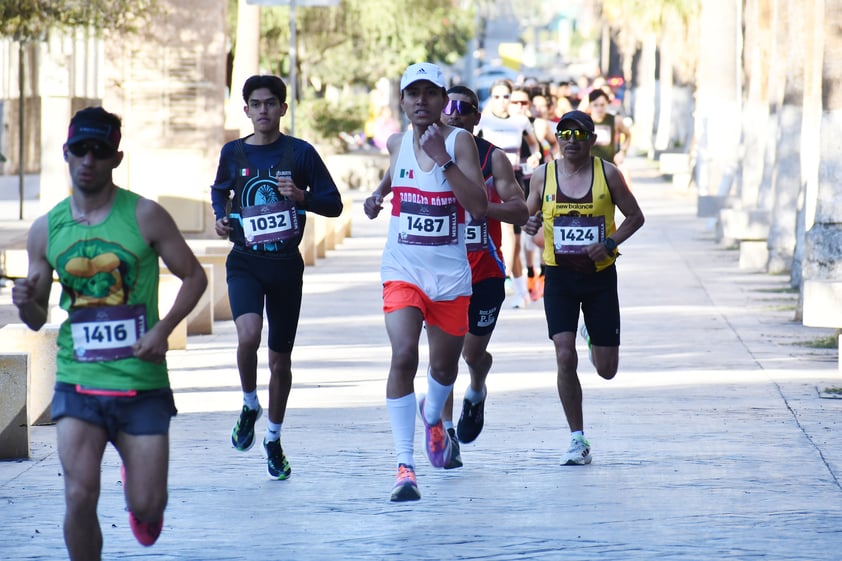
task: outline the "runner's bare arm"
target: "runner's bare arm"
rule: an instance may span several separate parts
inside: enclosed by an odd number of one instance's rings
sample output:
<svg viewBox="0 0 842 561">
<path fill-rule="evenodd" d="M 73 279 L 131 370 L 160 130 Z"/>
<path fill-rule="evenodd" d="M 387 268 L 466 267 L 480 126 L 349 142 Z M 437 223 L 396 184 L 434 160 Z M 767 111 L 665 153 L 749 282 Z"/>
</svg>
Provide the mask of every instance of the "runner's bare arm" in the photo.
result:
<svg viewBox="0 0 842 561">
<path fill-rule="evenodd" d="M 35 221 L 31 227 L 27 238 L 28 272 L 26 279 L 16 279 L 12 289 L 12 300 L 19 310 L 19 317 L 30 329 L 38 330 L 45 324 L 48 318 L 49 299 L 53 276 L 53 270 L 46 258 L 48 231 L 48 222 L 46 216 L 42 216 Z"/>
<path fill-rule="evenodd" d="M 156 202 L 146 199 L 139 199 L 136 214 L 141 233 L 155 250 L 169 270 L 183 282 L 171 309 L 155 326 L 140 339 L 136 345 L 136 356 L 145 360 L 162 360 L 166 352 L 167 338 L 180 321 L 184 319 L 195 306 L 207 287 L 207 278 L 203 269 L 181 234 L 171 216 Z"/>
<path fill-rule="evenodd" d="M 488 204 L 488 199 L 480 165 L 476 144 L 470 134 L 458 134 L 456 138 L 454 149 L 456 165 L 451 167 L 452 171 L 446 173 L 447 179 L 460 203 L 473 217 L 478 218 L 486 215 Z M 455 130 L 450 134 L 456 134 Z"/>
<path fill-rule="evenodd" d="M 491 218 L 512 224 L 521 225 L 525 224 L 529 216 L 523 191 L 516 179 L 511 163 L 503 151 L 498 149 L 492 152 L 492 174 L 494 178 L 494 186 L 502 201 L 501 203 L 493 203 L 489 202 L 487 215 Z"/>
</svg>

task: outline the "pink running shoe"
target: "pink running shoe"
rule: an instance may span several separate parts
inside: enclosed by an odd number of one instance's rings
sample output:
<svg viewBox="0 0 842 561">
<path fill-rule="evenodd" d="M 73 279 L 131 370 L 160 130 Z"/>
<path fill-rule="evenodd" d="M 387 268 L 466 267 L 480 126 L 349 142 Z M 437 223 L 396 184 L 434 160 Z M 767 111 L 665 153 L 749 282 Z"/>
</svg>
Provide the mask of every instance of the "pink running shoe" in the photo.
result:
<svg viewBox="0 0 842 561">
<path fill-rule="evenodd" d="M 392 502 L 415 501 L 420 499 L 421 495 L 417 485 L 416 475 L 413 467 L 402 463 L 398 465 L 396 481 L 392 490 L 390 499 Z"/>
<path fill-rule="evenodd" d="M 142 522 L 135 517 L 134 513 L 129 510 L 129 521 L 132 532 L 141 545 L 148 547 L 154 544 L 157 540 L 162 530 L 163 523 L 163 519 L 156 522 Z M 125 464 L 121 464 L 120 468 L 123 487 L 126 488 L 126 471 Z"/>
<path fill-rule="evenodd" d="M 163 524 L 163 519 L 156 522 L 144 522 L 137 519 L 133 513 L 129 510 L 129 520 L 131 529 L 138 542 L 142 545 L 148 547 L 153 545 L 157 540 L 161 533 Z"/>
<path fill-rule="evenodd" d="M 425 418 L 424 412 L 425 398 L 421 398 L 419 405 L 419 413 L 424 424 L 425 430 L 426 454 L 432 466 L 438 468 L 442 468 L 450 463 L 452 451 L 451 442 L 449 435 L 445 429 L 441 418 L 435 425 L 430 425 Z"/>
</svg>

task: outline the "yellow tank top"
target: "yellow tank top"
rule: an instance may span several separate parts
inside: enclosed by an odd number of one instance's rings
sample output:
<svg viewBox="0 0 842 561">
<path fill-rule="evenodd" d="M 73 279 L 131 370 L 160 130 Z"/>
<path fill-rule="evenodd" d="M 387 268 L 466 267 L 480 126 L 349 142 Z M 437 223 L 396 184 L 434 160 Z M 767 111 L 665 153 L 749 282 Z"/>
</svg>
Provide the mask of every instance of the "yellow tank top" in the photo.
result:
<svg viewBox="0 0 842 561">
<path fill-rule="evenodd" d="M 590 259 L 585 251 L 586 246 L 595 243 L 600 243 L 617 230 L 614 219 L 615 206 L 605 178 L 602 159 L 593 156 L 592 161 L 592 182 L 590 192 L 580 199 L 572 199 L 561 192 L 558 185 L 558 160 L 547 163 L 542 199 L 543 226 L 545 243 L 543 256 L 546 265 L 564 267 L 583 272 L 596 272 L 604 270 L 615 262 L 616 256 L 595 263 Z"/>
</svg>

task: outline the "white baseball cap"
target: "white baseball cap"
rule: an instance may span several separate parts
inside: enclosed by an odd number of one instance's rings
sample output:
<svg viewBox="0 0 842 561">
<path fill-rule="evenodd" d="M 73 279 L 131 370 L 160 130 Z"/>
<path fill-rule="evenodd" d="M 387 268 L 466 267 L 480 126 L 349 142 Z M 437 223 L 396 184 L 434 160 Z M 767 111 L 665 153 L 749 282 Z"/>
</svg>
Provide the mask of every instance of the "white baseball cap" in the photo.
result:
<svg viewBox="0 0 842 561">
<path fill-rule="evenodd" d="M 413 83 L 423 80 L 429 81 L 442 88 L 446 88 L 446 82 L 443 74 L 440 68 L 434 64 L 426 62 L 412 64 L 407 68 L 402 77 L 400 83 L 400 90 L 402 91 Z"/>
</svg>

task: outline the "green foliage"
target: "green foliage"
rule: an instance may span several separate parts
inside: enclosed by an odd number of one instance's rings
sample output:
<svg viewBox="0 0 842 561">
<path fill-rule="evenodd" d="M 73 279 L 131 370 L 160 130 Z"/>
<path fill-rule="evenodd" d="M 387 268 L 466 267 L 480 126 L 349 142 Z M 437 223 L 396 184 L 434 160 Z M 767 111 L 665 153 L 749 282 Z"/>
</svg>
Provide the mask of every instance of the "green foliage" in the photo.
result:
<svg viewBox="0 0 842 561">
<path fill-rule="evenodd" d="M 65 30 L 80 27 L 88 28 L 100 33 L 114 32 L 119 33 L 129 33 L 138 32 L 151 17 L 160 13 L 160 0 L 0 0 L 0 36 L 26 41 L 44 39 L 50 30 Z"/>
<path fill-rule="evenodd" d="M 833 349 L 837 348 L 838 343 L 838 339 L 836 335 L 831 335 L 833 336 L 824 337 L 811 341 L 807 342 L 803 345 L 811 348 L 822 349 Z"/>
<path fill-rule="evenodd" d="M 345 151 L 349 145 L 341 138 L 340 134 L 345 133 L 352 135 L 362 131 L 368 111 L 368 95 L 346 95 L 339 101 L 333 102 L 324 98 L 308 99 L 302 100 L 296 107 L 296 135 L 317 144 L 328 145 L 338 151 Z"/>
<path fill-rule="evenodd" d="M 474 31 L 473 13 L 468 10 L 455 9 L 451 0 L 342 0 L 337 7 L 297 8 L 297 52 L 300 74 L 306 80 L 317 85 L 328 84 L 340 86 L 348 84 L 372 85 L 381 77 L 398 78 L 408 64 L 424 60 L 452 63 L 465 53 Z M 290 42 L 289 7 L 263 8 L 261 20 L 261 66 L 275 72 L 288 73 L 288 54 Z"/>
</svg>

